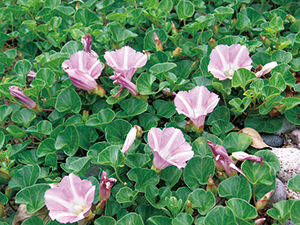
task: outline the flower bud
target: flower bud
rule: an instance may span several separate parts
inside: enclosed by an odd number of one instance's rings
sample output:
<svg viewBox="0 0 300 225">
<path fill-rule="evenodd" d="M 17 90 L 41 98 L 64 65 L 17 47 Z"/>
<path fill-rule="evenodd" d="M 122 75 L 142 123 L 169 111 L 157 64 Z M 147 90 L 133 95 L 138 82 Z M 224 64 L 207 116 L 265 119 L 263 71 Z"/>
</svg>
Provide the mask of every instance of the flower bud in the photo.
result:
<svg viewBox="0 0 300 225">
<path fill-rule="evenodd" d="M 182 53 L 182 49 L 180 47 L 176 47 L 174 51 L 173 50 L 172 54 L 174 58 L 178 58 Z"/>
<path fill-rule="evenodd" d="M 216 36 L 218 36 L 219 30 L 218 25 L 216 24 L 214 24 L 212 28 L 213 31 Z"/>
<path fill-rule="evenodd" d="M 169 95 L 175 97 L 176 95 L 176 93 L 175 92 L 169 93 L 171 92 L 170 88 L 164 88 L 162 91 L 164 95 L 169 96 Z"/>
<path fill-rule="evenodd" d="M 272 190 L 269 192 L 264 196 L 260 199 L 257 200 L 256 204 L 256 208 L 258 211 L 264 209 L 266 205 L 267 205 L 270 200 L 271 197 L 273 193 L 273 190 Z"/>
<path fill-rule="evenodd" d="M 99 197 L 101 202 L 104 199 L 109 200 L 110 198 L 111 193 L 111 189 L 113 185 L 113 183 L 117 181 L 115 178 L 107 178 L 107 174 L 106 171 L 103 171 L 101 176 L 101 180 L 99 190 Z"/>
<path fill-rule="evenodd" d="M 247 154 L 247 153 L 240 151 L 236 152 L 234 152 L 233 151 L 232 156 L 235 158 L 240 161 L 250 160 L 255 162 L 259 162 L 262 166 L 263 164 L 263 159 L 257 156 Z"/>
<path fill-rule="evenodd" d="M 0 203 L 0 217 L 3 217 L 5 213 L 4 214 L 5 210 L 3 203 Z"/>
<path fill-rule="evenodd" d="M 228 178 L 225 172 L 223 171 L 216 171 L 216 175 L 218 179 L 220 179 L 222 181 Z"/>
<path fill-rule="evenodd" d="M 137 126 L 133 126 L 127 135 L 122 149 L 121 151 L 125 154 L 130 148 L 134 142 L 136 138 L 138 130 Z"/>
<path fill-rule="evenodd" d="M 295 23 L 297 20 L 295 17 L 290 14 L 288 14 L 287 13 L 286 18 L 290 23 Z"/>
<path fill-rule="evenodd" d="M 12 189 L 10 188 L 6 188 L 5 193 L 6 197 L 9 199 L 11 199 L 12 195 Z"/>
<path fill-rule="evenodd" d="M 231 27 L 232 29 L 235 28 L 238 22 L 238 21 L 235 17 L 232 22 Z"/>
<path fill-rule="evenodd" d="M 178 33 L 177 29 L 174 23 L 173 22 L 172 20 L 171 23 L 172 36 L 176 36 Z"/>
<path fill-rule="evenodd" d="M 208 44 L 211 51 L 212 50 L 217 46 L 217 43 L 215 39 L 211 38 L 210 39 Z"/>
<path fill-rule="evenodd" d="M 11 177 L 10 173 L 6 169 L 0 168 L 0 184 L 7 184 Z"/>
<path fill-rule="evenodd" d="M 264 44 L 267 48 L 271 46 L 271 42 L 269 38 L 265 36 L 261 36 L 260 39 Z"/>
<path fill-rule="evenodd" d="M 32 109 L 36 108 L 36 103 L 21 91 L 19 87 L 15 86 L 10 86 L 9 89 L 10 93 L 14 98 L 19 100 L 26 108 Z"/>
<path fill-rule="evenodd" d="M 155 31 L 154 33 L 154 40 L 157 52 L 158 51 L 163 51 L 163 48 L 162 41 L 160 41 Z"/>
<path fill-rule="evenodd" d="M 266 219 L 267 218 L 259 218 L 255 220 L 255 225 L 263 225 Z"/>
<path fill-rule="evenodd" d="M 192 201 L 191 200 L 187 200 L 185 212 L 191 215 L 193 215 L 194 209 L 192 207 Z"/>
<path fill-rule="evenodd" d="M 206 191 L 211 191 L 216 197 L 217 193 L 217 187 L 214 183 L 212 175 L 210 174 L 207 186 L 206 187 Z"/>
<path fill-rule="evenodd" d="M 86 122 L 89 118 L 89 111 L 85 110 L 83 112 L 83 117 L 82 115 L 83 122 Z"/>
<path fill-rule="evenodd" d="M 143 131 L 141 127 L 137 125 L 132 126 L 135 127 L 137 131 L 136 134 L 136 138 L 141 138 L 143 134 Z"/>
</svg>

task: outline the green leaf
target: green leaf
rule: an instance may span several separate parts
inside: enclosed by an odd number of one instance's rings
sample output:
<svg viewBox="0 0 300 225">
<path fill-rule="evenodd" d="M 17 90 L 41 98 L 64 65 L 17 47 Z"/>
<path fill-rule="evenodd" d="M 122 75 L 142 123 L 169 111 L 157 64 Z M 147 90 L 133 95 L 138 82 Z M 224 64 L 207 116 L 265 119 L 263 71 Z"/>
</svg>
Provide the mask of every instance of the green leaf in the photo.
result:
<svg viewBox="0 0 300 225">
<path fill-rule="evenodd" d="M 249 116 L 247 117 L 246 117 L 244 126 L 246 127 L 250 127 L 254 129 L 259 132 L 263 132 L 272 134 L 275 132 L 276 132 L 281 129 L 282 125 L 282 118 L 278 116 L 273 118 L 269 116 Z M 288 112 L 287 110 L 286 114 Z"/>
<path fill-rule="evenodd" d="M 172 188 L 179 180 L 181 176 L 182 172 L 183 171 L 177 168 L 178 167 L 171 165 L 173 166 L 169 166 L 162 170 L 160 175 L 160 179 L 165 181 L 166 186 L 170 188 Z"/>
<path fill-rule="evenodd" d="M 300 223 L 300 201 L 298 200 L 299 201 L 295 201 L 290 210 L 292 211 L 290 211 L 291 213 L 291 217 L 292 221 L 295 225 L 299 225 Z"/>
<path fill-rule="evenodd" d="M 149 156 L 144 154 L 139 153 L 135 153 L 133 154 L 126 154 L 126 165 L 130 167 L 131 168 L 141 168 L 147 164 L 150 160 Z"/>
<path fill-rule="evenodd" d="M 293 178 L 289 179 L 288 184 L 288 188 L 298 192 L 300 192 L 300 174 L 296 174 Z"/>
<path fill-rule="evenodd" d="M 281 103 L 286 107 L 285 110 L 289 110 L 297 106 L 298 105 L 300 105 L 300 100 L 299 98 L 291 97 L 287 97 L 283 99 L 282 99 Z"/>
<path fill-rule="evenodd" d="M 143 95 L 148 95 L 155 94 L 161 91 L 167 84 L 167 82 L 163 82 L 159 83 L 159 86 L 156 82 L 155 84 L 156 77 L 150 74 L 144 73 L 142 73 L 138 78 L 136 82 L 137 89 L 140 94 Z M 158 90 L 157 88 L 158 86 Z M 154 91 L 155 90 L 157 91 Z"/>
<path fill-rule="evenodd" d="M 12 112 L 12 108 L 11 106 L 3 105 L 1 106 L 0 107 L 0 124 L 4 124 L 7 118 L 10 114 Z"/>
<path fill-rule="evenodd" d="M 172 221 L 172 225 L 192 225 L 194 220 L 192 216 L 189 214 L 185 213 L 181 213 L 177 215 L 176 218 L 175 217 Z"/>
<path fill-rule="evenodd" d="M 178 66 L 174 63 L 168 62 L 164 62 L 166 63 L 158 63 L 151 67 L 149 70 L 152 74 L 158 74 L 165 73 L 172 70 L 174 68 Z"/>
<path fill-rule="evenodd" d="M 132 204 L 135 200 L 137 197 L 138 192 L 137 191 L 133 191 L 129 188 L 128 187 L 124 187 L 120 189 L 116 195 L 116 198 L 119 203 L 128 203 Z"/>
<path fill-rule="evenodd" d="M 16 63 L 14 68 L 16 73 L 20 76 L 20 82 L 24 84 L 25 84 L 26 80 L 26 77 L 27 75 L 30 71 L 32 67 L 31 62 L 25 59 L 23 60 L 21 60 Z"/>
<path fill-rule="evenodd" d="M 105 134 L 107 141 L 111 144 L 124 144 L 125 139 L 132 126 L 131 125 L 131 124 L 124 120 L 121 120 L 120 119 L 113 121 L 114 122 L 108 124 L 105 130 Z"/>
<path fill-rule="evenodd" d="M 163 187 L 159 189 L 152 185 L 148 185 L 146 188 L 146 191 L 145 196 L 149 203 L 154 207 L 158 209 L 165 207 L 169 198 L 172 196 L 171 190 L 167 187 Z"/>
<path fill-rule="evenodd" d="M 272 75 L 270 79 L 270 85 L 272 85 L 279 89 L 283 92 L 286 88 L 286 83 L 283 77 L 280 73 L 276 72 L 275 72 L 273 73 L 272 74 Z"/>
<path fill-rule="evenodd" d="M 59 134 L 56 140 L 55 144 L 55 148 L 58 150 L 62 150 L 69 156 L 74 156 L 77 151 L 79 147 L 79 134 L 75 126 L 73 125 L 69 125 L 71 126 L 66 127 L 64 131 Z"/>
<path fill-rule="evenodd" d="M 113 27 L 115 26 L 111 27 L 112 37 L 114 41 L 118 43 L 122 43 L 122 45 L 124 45 L 129 42 L 133 40 L 134 38 L 138 36 L 137 34 L 130 31 L 130 30 L 118 27 Z"/>
<path fill-rule="evenodd" d="M 175 8 L 178 16 L 179 20 L 185 20 L 189 17 L 193 16 L 195 9 L 193 3 L 187 0 L 182 0 L 180 1 L 179 1 Z"/>
<path fill-rule="evenodd" d="M 123 153 L 121 152 L 119 147 L 117 146 L 108 146 L 102 151 L 98 154 L 98 160 L 97 162 L 101 165 L 107 165 L 111 166 L 116 169 L 118 167 L 123 166 L 125 162 L 125 158 Z"/>
<path fill-rule="evenodd" d="M 172 219 L 165 216 L 154 216 L 150 217 L 147 221 L 147 224 L 152 225 L 158 225 L 167 224 L 171 224 L 172 220 Z"/>
<path fill-rule="evenodd" d="M 159 117 L 153 115 L 148 113 L 144 113 L 140 115 L 139 114 L 138 118 L 140 125 L 143 129 L 144 133 L 145 132 L 149 131 L 152 127 L 156 127 L 158 123 L 159 119 Z"/>
<path fill-rule="evenodd" d="M 272 168 L 266 163 L 265 163 L 262 165 L 256 162 L 252 162 L 252 161 L 247 160 L 243 162 L 241 168 L 245 175 L 246 175 L 247 179 L 251 184 L 256 185 L 257 183 L 261 183 L 267 185 L 271 185 L 276 178 L 275 170 Z"/>
<path fill-rule="evenodd" d="M 231 132 L 233 133 L 230 133 L 225 137 L 223 141 L 223 145 L 228 152 L 230 153 L 238 151 L 245 151 L 252 142 L 252 140 L 251 136 L 247 134 L 241 133 Z"/>
<path fill-rule="evenodd" d="M 90 165 L 91 158 L 89 157 L 79 157 L 71 156 L 73 157 L 68 157 L 66 161 L 66 165 L 65 163 L 64 166 L 61 165 L 62 168 L 68 170 L 72 171 L 74 174 L 79 175 L 84 175 L 89 167 Z"/>
<path fill-rule="evenodd" d="M 125 111 L 125 115 L 121 110 L 120 112 L 122 113 L 117 113 L 116 116 L 120 118 L 129 117 L 130 117 L 141 114 L 146 111 L 148 107 L 148 103 L 143 100 L 138 99 L 131 97 L 133 98 L 127 99 L 121 102 L 121 108 Z"/>
<path fill-rule="evenodd" d="M 25 204 L 26 206 L 27 211 L 29 214 L 37 212 L 40 209 L 45 205 L 45 200 L 44 195 L 46 191 L 47 190 L 51 188 L 49 185 L 45 184 L 38 184 L 28 187 L 25 188 L 18 192 L 15 199 L 15 202 L 19 204 Z"/>
<path fill-rule="evenodd" d="M 156 33 L 159 38 L 160 41 L 162 41 L 162 44 L 165 44 L 168 39 L 168 36 L 165 30 L 161 29 L 155 29 L 147 31 L 144 40 L 144 49 L 148 51 L 155 49 L 154 35 L 154 31 Z"/>
<path fill-rule="evenodd" d="M 13 122 L 18 124 L 22 124 L 26 127 L 28 128 L 33 119 L 36 118 L 36 114 L 31 111 L 30 109 L 24 108 L 23 109 L 16 111 L 13 113 L 11 118 Z"/>
<path fill-rule="evenodd" d="M 273 169 L 277 172 L 279 172 L 280 168 L 280 162 L 276 155 L 271 151 L 267 150 L 261 150 L 257 152 L 256 151 L 255 156 L 263 157 L 264 158 L 264 162 L 268 163 L 270 167 L 275 168 Z"/>
<path fill-rule="evenodd" d="M 285 116 L 287 120 L 296 125 L 300 125 L 300 108 L 299 106 L 295 106 L 295 107 L 285 112 Z"/>
<path fill-rule="evenodd" d="M 37 72 L 36 77 L 35 79 L 39 79 L 44 81 L 47 87 L 52 87 L 55 79 L 55 74 L 51 69 L 47 68 L 42 68 Z"/>
<path fill-rule="evenodd" d="M 210 174 L 214 176 L 215 168 L 215 164 L 214 160 L 210 157 L 206 156 L 203 157 L 195 156 L 187 163 L 187 165 L 183 171 L 183 179 L 189 188 L 193 190 L 197 188 L 202 184 L 203 185 L 208 183 L 208 181 Z"/>
<path fill-rule="evenodd" d="M 20 128 L 14 125 L 12 125 L 7 128 L 6 129 L 7 131 L 15 137 L 19 139 L 23 137 L 27 137 L 27 134 Z"/>
<path fill-rule="evenodd" d="M 252 194 L 252 192 L 250 184 L 244 177 L 240 176 L 233 176 L 221 182 L 218 188 L 218 190 L 220 197 L 225 197 L 228 199 L 234 198 L 238 198 L 243 199 L 249 202 L 251 198 Z"/>
<path fill-rule="evenodd" d="M 3 132 L 1 130 L 0 135 L 0 148 L 1 150 L 5 142 L 5 136 Z"/>
<path fill-rule="evenodd" d="M 278 51 L 274 51 L 271 56 L 272 56 L 272 61 L 277 61 L 279 63 L 289 63 L 292 59 L 293 57 L 291 53 L 283 50 L 276 50 Z"/>
<path fill-rule="evenodd" d="M 282 224 L 285 224 L 287 221 L 291 216 L 291 208 L 294 202 L 291 198 L 290 200 L 283 200 L 274 204 L 273 203 L 274 208 L 268 210 L 267 213 L 270 216 L 274 219 L 278 221 Z"/>
<path fill-rule="evenodd" d="M 189 198 L 188 198 L 193 204 L 193 208 L 198 210 L 198 211 L 201 215 L 205 215 L 215 206 L 216 202 L 216 200 L 212 192 L 208 191 L 207 193 L 204 189 L 197 189 L 195 190 L 189 194 Z"/>
<path fill-rule="evenodd" d="M 237 225 L 235 218 L 232 211 L 231 211 L 229 207 L 217 206 L 211 210 L 207 215 L 204 221 L 204 225 L 217 225 L 215 224 L 222 225 Z"/>
<path fill-rule="evenodd" d="M 37 124 L 37 128 L 39 132 L 45 135 L 50 135 L 51 132 L 52 134 L 52 125 L 49 121 L 45 120 L 42 121 L 41 121 Z"/>
<path fill-rule="evenodd" d="M 21 189 L 26 187 L 31 186 L 35 184 L 39 177 L 40 172 L 40 168 L 37 166 L 29 165 L 27 165 L 18 170 L 9 182 L 8 187 L 14 189 Z"/>
<path fill-rule="evenodd" d="M 223 106 L 222 106 L 215 108 L 208 118 L 206 122 L 208 125 L 212 125 L 212 122 L 217 120 L 221 119 L 225 121 L 228 121 L 229 123 L 230 117 L 230 111 L 227 107 Z"/>
<path fill-rule="evenodd" d="M 215 135 L 220 136 L 221 136 L 221 138 L 227 134 L 225 133 L 227 133 L 235 128 L 235 126 L 230 122 L 229 122 L 222 120 L 215 120 L 217 121 L 213 121 L 212 124 L 211 130 Z"/>
<path fill-rule="evenodd" d="M 215 14 L 214 12 L 214 17 L 222 23 L 225 19 L 231 19 L 234 12 L 234 10 L 232 8 L 228 7 L 219 7 L 214 10 Z"/>
<path fill-rule="evenodd" d="M 88 127 L 82 124 L 76 126 L 78 133 L 80 137 L 80 139 L 79 146 L 84 149 L 87 150 L 89 149 L 92 143 L 96 141 L 99 136 L 98 135 L 96 129 L 92 128 L 93 127 Z"/>
<path fill-rule="evenodd" d="M 116 225 L 128 225 L 126 224 L 135 225 L 144 225 L 143 221 L 140 215 L 139 215 L 135 213 L 128 213 L 119 220 L 117 221 Z"/>
<path fill-rule="evenodd" d="M 4 204 L 3 205 L 7 204 L 8 200 L 9 201 L 6 195 L 1 192 L 0 193 L 0 203 Z M 1 222 L 0 225 L 2 225 Z"/>
<path fill-rule="evenodd" d="M 47 155 L 48 154 L 56 152 L 55 145 L 55 140 L 51 138 L 48 138 L 46 139 L 42 142 L 40 144 L 37 150 L 37 153 L 38 157 L 42 157 Z"/>
<path fill-rule="evenodd" d="M 55 107 L 59 112 L 64 112 L 68 110 L 70 110 L 75 113 L 79 113 L 79 112 L 81 109 L 81 102 L 80 98 L 77 93 L 74 90 L 70 89 L 66 89 L 68 90 L 64 90 L 58 95 Z"/>
<path fill-rule="evenodd" d="M 232 79 L 232 86 L 235 87 L 242 87 L 245 92 L 245 89 L 246 85 L 256 79 L 257 79 L 256 75 L 252 72 L 247 69 L 243 68 L 239 68 L 239 69 L 235 71 L 233 76 Z"/>
<path fill-rule="evenodd" d="M 37 225 L 44 225 L 44 223 L 42 219 L 37 216 L 31 216 L 31 217 L 27 219 L 23 222 L 22 221 L 22 225 L 34 225 L 32 224 Z"/>
<path fill-rule="evenodd" d="M 113 216 L 120 210 L 121 206 L 117 201 L 111 199 L 108 201 L 107 202 L 105 206 L 105 215 L 108 216 Z"/>
<path fill-rule="evenodd" d="M 115 225 L 116 223 L 115 219 L 113 217 L 105 216 L 101 216 L 101 217 L 95 220 L 94 224 L 97 225 L 104 225 L 102 224 L 109 225 Z"/>
<path fill-rule="evenodd" d="M 255 207 L 251 205 L 246 201 L 242 199 L 236 198 L 231 198 L 230 200 L 226 202 L 226 205 L 232 209 L 234 216 L 240 219 L 248 221 L 253 219 L 257 217 L 258 215 Z"/>
<path fill-rule="evenodd" d="M 176 112 L 176 110 L 173 101 L 172 102 L 168 102 L 161 100 L 157 100 L 153 102 L 153 105 L 156 110 L 156 114 L 159 116 L 163 117 L 168 118 L 172 117 Z"/>
<path fill-rule="evenodd" d="M 203 137 L 200 137 L 196 139 L 192 144 L 193 151 L 196 153 L 194 154 L 202 157 L 205 156 L 213 156 L 212 152 L 210 148 L 207 143 L 207 139 Z"/>
<path fill-rule="evenodd" d="M 139 191 L 140 192 L 145 192 L 148 185 L 154 185 L 158 184 L 159 180 L 159 178 L 155 171 L 153 170 L 142 168 L 134 168 L 128 172 L 127 175 L 129 179 L 134 181 L 136 182 L 135 186 L 135 190 Z"/>
</svg>

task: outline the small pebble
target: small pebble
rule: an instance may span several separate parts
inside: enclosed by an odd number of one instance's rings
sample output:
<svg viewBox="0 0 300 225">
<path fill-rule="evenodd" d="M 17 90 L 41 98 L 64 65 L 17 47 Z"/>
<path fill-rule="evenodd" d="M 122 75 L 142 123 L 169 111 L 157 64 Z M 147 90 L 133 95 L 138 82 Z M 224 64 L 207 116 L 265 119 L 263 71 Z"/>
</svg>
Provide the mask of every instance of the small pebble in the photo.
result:
<svg viewBox="0 0 300 225">
<path fill-rule="evenodd" d="M 291 138 L 295 143 L 296 144 L 297 144 L 299 148 L 300 146 L 300 130 L 298 129 L 296 130 L 294 130 L 291 134 Z"/>
<path fill-rule="evenodd" d="M 284 142 L 283 138 L 280 137 L 276 135 L 262 134 L 261 135 L 261 136 L 264 142 L 268 145 L 272 147 L 282 147 Z"/>
<path fill-rule="evenodd" d="M 290 122 L 285 118 L 283 118 L 283 124 L 281 129 L 274 134 L 279 135 L 288 131 L 291 131 L 296 129 L 296 125 Z"/>
<path fill-rule="evenodd" d="M 277 177 L 276 179 L 276 189 L 269 202 L 267 206 L 268 209 L 273 208 L 273 204 L 274 204 L 282 200 L 286 200 L 287 198 L 287 191 L 285 186 Z"/>
</svg>

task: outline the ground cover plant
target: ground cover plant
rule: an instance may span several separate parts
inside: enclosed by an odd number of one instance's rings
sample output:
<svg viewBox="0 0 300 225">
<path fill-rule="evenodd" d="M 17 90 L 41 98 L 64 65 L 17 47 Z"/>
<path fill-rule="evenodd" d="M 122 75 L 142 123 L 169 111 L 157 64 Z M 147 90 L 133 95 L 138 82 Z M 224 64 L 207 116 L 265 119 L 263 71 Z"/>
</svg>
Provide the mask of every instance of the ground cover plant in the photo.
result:
<svg viewBox="0 0 300 225">
<path fill-rule="evenodd" d="M 131 0 L 75 1 L 53 0 L 3 0 L 0 4 L 0 72 L 1 76 L 0 91 L 0 185 L 0 224 L 44 225 L 73 224 L 141 225 L 174 224 L 218 225 L 241 224 L 285 224 L 289 219 L 295 224 L 300 224 L 300 201 L 291 199 L 276 203 L 271 210 L 265 207 L 276 188 L 276 175 L 280 167 L 280 162 L 260 137 L 259 132 L 271 134 L 281 129 L 283 117 L 295 124 L 300 125 L 300 53 L 300 4 L 298 0 L 217 0 L 204 1 L 198 0 Z M 296 175 L 288 184 L 292 190 L 300 191 L 300 175 Z"/>
</svg>

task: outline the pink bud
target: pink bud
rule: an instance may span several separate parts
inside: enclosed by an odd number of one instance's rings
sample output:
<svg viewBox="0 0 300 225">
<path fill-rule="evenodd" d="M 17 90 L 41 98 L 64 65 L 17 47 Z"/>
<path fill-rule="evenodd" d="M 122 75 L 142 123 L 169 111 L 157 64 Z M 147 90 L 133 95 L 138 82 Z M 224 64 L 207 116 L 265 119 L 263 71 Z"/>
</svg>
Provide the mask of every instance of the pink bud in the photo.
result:
<svg viewBox="0 0 300 225">
<path fill-rule="evenodd" d="M 92 39 L 89 33 L 88 33 L 86 37 L 84 36 L 82 36 L 81 40 L 84 45 L 85 49 L 84 47 L 84 51 L 89 53 L 95 57 L 98 58 L 98 56 L 96 52 L 95 52 L 91 49 L 92 43 Z"/>
<path fill-rule="evenodd" d="M 255 74 L 258 78 L 262 76 L 263 75 L 268 74 L 272 69 L 278 65 L 276 61 L 275 61 L 268 63 L 265 65 L 263 67 L 260 71 L 256 72 Z"/>
<path fill-rule="evenodd" d="M 262 166 L 263 164 L 263 159 L 257 156 L 247 154 L 247 153 L 239 151 L 240 152 L 234 152 L 233 151 L 232 156 L 235 158 L 240 161 L 250 160 L 255 162 L 259 162 Z"/>
<path fill-rule="evenodd" d="M 37 73 L 31 70 L 30 70 L 29 74 L 27 76 L 28 80 L 33 80 L 36 76 Z"/>
<path fill-rule="evenodd" d="M 163 51 L 163 48 L 162 41 L 160 41 L 156 33 L 157 32 L 152 33 L 154 34 L 154 40 L 157 52 L 158 51 Z"/>
<path fill-rule="evenodd" d="M 36 107 L 36 103 L 21 91 L 19 87 L 15 86 L 10 86 L 9 89 L 11 95 L 15 98 L 19 100 L 26 108 L 33 109 Z"/>
<path fill-rule="evenodd" d="M 272 190 L 269 192 L 264 196 L 260 199 L 257 200 L 256 204 L 256 208 L 258 211 L 264 209 L 265 207 L 268 203 L 269 202 L 274 191 Z"/>
<path fill-rule="evenodd" d="M 176 47 L 172 54 L 174 58 L 178 58 L 182 53 L 182 49 L 180 47 Z"/>
<path fill-rule="evenodd" d="M 125 138 L 125 142 L 121 151 L 125 154 L 130 148 L 134 142 L 135 138 L 136 140 L 137 129 L 136 127 L 132 127 L 128 134 L 127 135 L 126 140 Z"/>
<path fill-rule="evenodd" d="M 104 199 L 109 200 L 110 198 L 111 193 L 111 189 L 113 185 L 113 183 L 117 181 L 116 179 L 112 178 L 107 178 L 107 174 L 106 171 L 103 171 L 101 176 L 101 180 L 99 190 L 99 197 L 101 202 Z"/>
<path fill-rule="evenodd" d="M 267 218 L 259 218 L 255 220 L 255 225 L 263 225 L 266 219 Z"/>
</svg>

